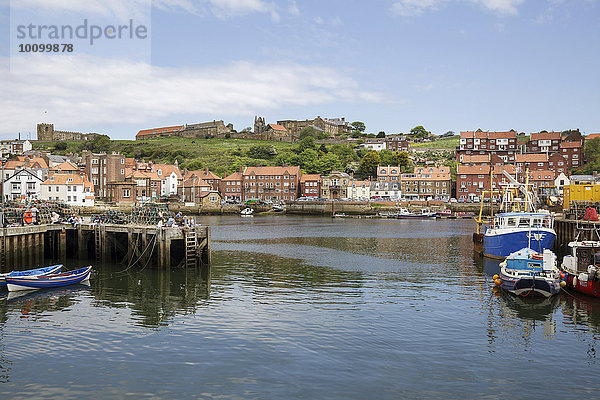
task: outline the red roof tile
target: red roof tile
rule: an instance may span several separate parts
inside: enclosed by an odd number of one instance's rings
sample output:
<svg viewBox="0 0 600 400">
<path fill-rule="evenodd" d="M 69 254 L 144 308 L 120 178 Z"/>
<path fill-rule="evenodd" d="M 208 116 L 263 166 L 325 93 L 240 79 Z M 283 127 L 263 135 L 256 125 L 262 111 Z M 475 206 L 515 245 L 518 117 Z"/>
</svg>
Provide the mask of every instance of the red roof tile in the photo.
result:
<svg viewBox="0 0 600 400">
<path fill-rule="evenodd" d="M 136 135 L 136 138 L 140 137 L 151 136 L 157 135 L 165 133 L 170 133 L 177 132 L 183 129 L 185 127 L 182 125 L 178 126 L 165 127 L 148 129 L 144 130 L 140 130 Z"/>
</svg>

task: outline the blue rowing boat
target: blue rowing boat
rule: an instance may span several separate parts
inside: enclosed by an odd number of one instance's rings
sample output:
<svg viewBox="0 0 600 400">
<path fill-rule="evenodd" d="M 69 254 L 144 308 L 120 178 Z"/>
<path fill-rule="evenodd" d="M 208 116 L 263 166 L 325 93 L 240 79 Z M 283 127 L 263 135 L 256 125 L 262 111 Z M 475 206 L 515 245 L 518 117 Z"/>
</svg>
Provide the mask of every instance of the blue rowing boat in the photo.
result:
<svg viewBox="0 0 600 400">
<path fill-rule="evenodd" d="M 61 273 L 47 275 L 25 276 L 7 276 L 6 279 L 7 286 L 9 291 L 29 290 L 45 288 L 58 287 L 81 283 L 89 280 L 92 266 L 89 266 L 72 271 Z"/>
<path fill-rule="evenodd" d="M 29 276 L 42 275 L 46 275 L 59 273 L 63 266 L 62 264 L 58 264 L 60 265 L 55 265 L 47 267 L 21 271 L 13 271 L 9 273 L 0 274 L 0 287 L 6 287 L 6 277 L 10 276 L 13 277 Z"/>
</svg>

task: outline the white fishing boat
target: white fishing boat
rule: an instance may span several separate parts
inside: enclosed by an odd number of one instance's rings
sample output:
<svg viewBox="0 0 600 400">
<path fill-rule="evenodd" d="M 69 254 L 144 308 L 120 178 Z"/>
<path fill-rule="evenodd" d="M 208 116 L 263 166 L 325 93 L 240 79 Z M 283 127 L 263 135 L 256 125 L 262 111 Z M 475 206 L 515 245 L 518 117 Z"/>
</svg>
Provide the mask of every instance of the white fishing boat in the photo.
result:
<svg viewBox="0 0 600 400">
<path fill-rule="evenodd" d="M 253 214 L 253 209 L 248 207 L 241 210 L 240 214 L 243 216 L 252 216 Z"/>
</svg>

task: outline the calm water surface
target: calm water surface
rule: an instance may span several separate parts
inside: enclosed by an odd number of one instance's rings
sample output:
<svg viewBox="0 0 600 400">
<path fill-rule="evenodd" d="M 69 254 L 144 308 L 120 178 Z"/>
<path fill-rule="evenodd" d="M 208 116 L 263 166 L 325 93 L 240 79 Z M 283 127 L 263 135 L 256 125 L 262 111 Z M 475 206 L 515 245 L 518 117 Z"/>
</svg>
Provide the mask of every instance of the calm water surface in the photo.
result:
<svg viewBox="0 0 600 400">
<path fill-rule="evenodd" d="M 204 217 L 201 222 L 213 226 L 213 264 L 210 274 L 191 271 L 124 270 L 122 265 L 97 266 L 90 285 L 36 293 L 0 301 L 0 398 L 84 398 L 355 399 L 442 398 L 600 398 L 600 369 L 596 347 L 600 333 L 600 302 L 584 297 L 567 295 L 540 302 L 530 302 L 493 292 L 490 276 L 498 271 L 498 264 L 474 257 L 471 236 L 475 225 L 472 221 L 333 220 L 326 218 L 276 216 L 247 218 L 231 217 Z"/>
</svg>

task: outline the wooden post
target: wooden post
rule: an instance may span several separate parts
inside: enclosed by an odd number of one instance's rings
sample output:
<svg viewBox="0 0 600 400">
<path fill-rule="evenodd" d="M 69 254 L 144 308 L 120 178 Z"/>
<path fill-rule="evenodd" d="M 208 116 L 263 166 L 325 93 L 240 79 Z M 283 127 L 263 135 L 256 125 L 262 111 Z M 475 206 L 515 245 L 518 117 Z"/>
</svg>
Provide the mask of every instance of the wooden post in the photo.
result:
<svg viewBox="0 0 600 400">
<path fill-rule="evenodd" d="M 24 236 L 26 252 L 26 259 L 27 259 L 26 263 L 29 268 L 31 268 L 34 263 L 33 258 L 33 245 L 32 241 L 33 237 L 36 234 L 32 233 L 31 233 L 24 235 Z"/>
<path fill-rule="evenodd" d="M 171 240 L 168 236 L 166 230 L 165 233 L 165 241 L 164 239 L 165 245 L 164 243 L 165 249 L 165 268 L 170 270 L 171 266 Z"/>
<path fill-rule="evenodd" d="M 166 265 L 165 258 L 165 239 L 164 241 L 165 233 L 165 229 L 163 228 L 158 229 L 157 227 L 156 239 L 158 242 L 158 264 L 159 268 L 164 269 Z"/>
<path fill-rule="evenodd" d="M 108 240 L 108 235 L 106 231 L 106 226 L 101 226 L 101 230 L 100 237 L 102 255 L 101 258 L 102 263 L 107 263 L 110 259 L 110 252 L 111 254 L 109 239 Z"/>
<path fill-rule="evenodd" d="M 142 243 L 142 259 L 140 260 L 143 266 L 146 266 L 148 263 L 148 259 L 152 256 L 151 249 L 147 248 L 148 246 L 147 229 L 143 228 L 141 235 Z"/>
<path fill-rule="evenodd" d="M 15 245 L 14 250 L 17 257 L 16 264 L 21 267 L 25 265 L 24 255 L 25 252 L 23 246 L 23 235 L 19 234 L 18 234 L 14 236 L 15 241 Z"/>
<path fill-rule="evenodd" d="M 80 223 L 77 227 L 77 236 L 78 248 L 77 255 L 78 253 L 78 258 L 82 260 L 87 260 L 88 256 L 88 248 L 87 244 L 86 235 L 81 224 Z"/>
<path fill-rule="evenodd" d="M 59 232 L 58 239 L 58 244 L 59 250 L 58 248 L 59 258 L 60 262 L 65 262 L 66 260 L 67 246 L 67 236 L 66 229 L 64 228 Z"/>
<path fill-rule="evenodd" d="M 33 259 L 33 264 L 37 265 L 38 267 L 40 262 L 39 259 L 39 251 L 40 247 L 39 240 L 39 233 L 34 233 L 32 236 Z"/>
</svg>

